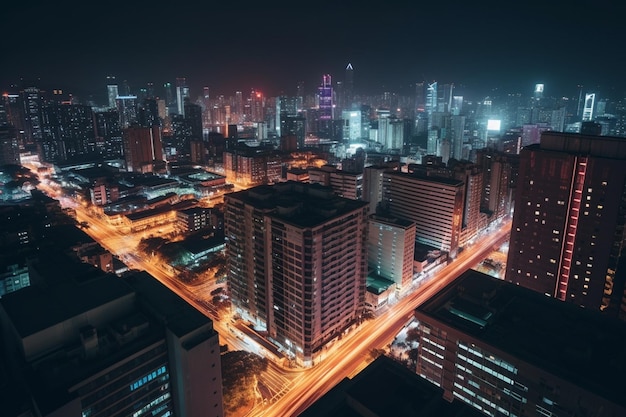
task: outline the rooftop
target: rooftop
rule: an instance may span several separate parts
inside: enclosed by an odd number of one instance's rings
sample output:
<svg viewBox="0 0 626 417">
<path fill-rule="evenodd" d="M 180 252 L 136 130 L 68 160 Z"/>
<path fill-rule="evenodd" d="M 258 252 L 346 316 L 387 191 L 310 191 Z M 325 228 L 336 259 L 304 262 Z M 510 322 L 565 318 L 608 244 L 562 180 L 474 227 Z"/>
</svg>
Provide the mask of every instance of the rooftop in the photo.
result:
<svg viewBox="0 0 626 417">
<path fill-rule="evenodd" d="M 506 353 L 619 404 L 626 405 L 622 385 L 610 382 L 622 380 L 626 370 L 626 323 L 604 316 L 600 313 L 554 299 L 474 270 L 467 270 L 462 276 L 417 308 L 416 312 L 430 317 Z"/>
<path fill-rule="evenodd" d="M 366 206 L 367 202 L 349 199 L 337 196 L 333 193 L 332 188 L 316 184 L 301 183 L 294 181 L 288 181 L 270 186 L 262 185 L 246 190 L 226 195 L 226 200 L 237 199 L 258 209 L 267 211 L 272 217 L 299 227 L 315 227 L 330 220 Z"/>
<path fill-rule="evenodd" d="M 380 356 L 351 380 L 346 378 L 303 412 L 299 417 L 313 417 L 317 416 L 332 417 L 356 417 L 367 416 L 390 417 L 480 417 L 485 416 L 470 406 L 455 400 L 451 403 L 443 399 L 443 390 L 437 387 L 408 369 L 385 356 Z"/>
</svg>

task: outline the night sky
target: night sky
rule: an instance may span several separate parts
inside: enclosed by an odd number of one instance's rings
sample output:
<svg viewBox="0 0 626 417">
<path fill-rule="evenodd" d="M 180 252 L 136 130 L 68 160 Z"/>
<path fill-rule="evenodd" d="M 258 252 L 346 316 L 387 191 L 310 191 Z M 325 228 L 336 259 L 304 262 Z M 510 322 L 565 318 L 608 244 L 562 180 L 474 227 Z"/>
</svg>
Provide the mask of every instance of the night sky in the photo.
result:
<svg viewBox="0 0 626 417">
<path fill-rule="evenodd" d="M 426 80 L 465 86 L 467 90 L 484 94 L 495 88 L 501 91 L 531 93 L 535 83 L 545 83 L 548 95 L 574 94 L 578 85 L 623 97 L 626 91 L 624 74 L 626 33 L 626 6 L 620 0 L 492 2 L 458 1 L 399 1 L 292 2 L 200 1 L 143 2 L 112 0 L 103 2 L 34 0 L 1 5 L 4 39 L 0 77 L 0 88 L 5 89 L 22 79 L 40 79 L 43 88 L 61 88 L 80 96 L 104 97 L 107 74 L 115 75 L 119 81 L 126 79 L 133 90 L 144 86 L 147 81 L 158 86 L 182 76 L 187 79 L 193 97 L 200 95 L 202 86 L 208 86 L 212 96 L 257 88 L 270 97 L 279 93 L 294 94 L 297 82 L 304 82 L 306 92 L 313 92 L 324 73 L 332 74 L 334 82 L 343 80 L 345 67 L 349 61 L 354 66 L 355 88 L 363 93 L 403 92 L 413 83 Z"/>
</svg>

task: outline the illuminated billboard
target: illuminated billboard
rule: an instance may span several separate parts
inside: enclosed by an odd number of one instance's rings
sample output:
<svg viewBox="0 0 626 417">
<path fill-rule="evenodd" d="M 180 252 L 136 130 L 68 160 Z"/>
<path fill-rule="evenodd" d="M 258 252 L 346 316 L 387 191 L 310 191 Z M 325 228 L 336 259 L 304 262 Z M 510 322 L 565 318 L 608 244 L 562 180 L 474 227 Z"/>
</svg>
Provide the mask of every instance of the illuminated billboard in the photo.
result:
<svg viewBox="0 0 626 417">
<path fill-rule="evenodd" d="M 501 120 L 491 119 L 490 118 L 487 122 L 487 130 L 490 131 L 500 131 L 501 125 Z"/>
</svg>

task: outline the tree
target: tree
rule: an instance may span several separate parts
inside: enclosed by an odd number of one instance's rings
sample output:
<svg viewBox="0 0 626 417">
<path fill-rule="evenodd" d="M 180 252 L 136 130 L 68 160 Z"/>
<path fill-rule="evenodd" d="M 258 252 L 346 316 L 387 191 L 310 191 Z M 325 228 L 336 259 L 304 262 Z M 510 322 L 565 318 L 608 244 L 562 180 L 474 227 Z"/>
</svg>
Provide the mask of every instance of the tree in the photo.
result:
<svg viewBox="0 0 626 417">
<path fill-rule="evenodd" d="M 267 359 L 250 352 L 242 351 L 230 351 L 221 355 L 221 360 L 223 391 L 223 401 L 226 409 L 233 411 L 240 407 L 244 406 L 254 399 L 254 390 L 256 382 L 256 376 L 267 369 L 268 363 Z"/>
</svg>

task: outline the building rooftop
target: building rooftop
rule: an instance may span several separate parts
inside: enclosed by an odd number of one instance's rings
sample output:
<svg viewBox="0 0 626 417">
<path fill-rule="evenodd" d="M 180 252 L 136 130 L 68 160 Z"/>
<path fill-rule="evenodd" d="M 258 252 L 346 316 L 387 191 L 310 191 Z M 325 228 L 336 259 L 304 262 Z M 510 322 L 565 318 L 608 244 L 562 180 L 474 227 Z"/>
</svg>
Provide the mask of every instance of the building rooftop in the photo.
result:
<svg viewBox="0 0 626 417">
<path fill-rule="evenodd" d="M 483 417 L 484 415 L 470 406 L 455 400 L 451 403 L 443 399 L 443 390 L 419 376 L 415 373 L 385 356 L 380 356 L 352 379 L 346 378 L 303 412 L 298 417 L 361 417 L 365 416 L 394 417 Z"/>
<path fill-rule="evenodd" d="M 404 228 L 408 228 L 415 224 L 415 222 L 401 218 L 395 217 L 391 217 L 380 215 L 374 214 L 370 216 L 370 220 L 395 226 Z"/>
<path fill-rule="evenodd" d="M 431 175 L 427 175 L 417 172 L 412 173 L 408 173 L 396 171 L 386 171 L 385 175 L 400 177 L 412 178 L 423 181 L 430 182 L 439 183 L 451 186 L 457 187 L 462 185 L 463 181 L 457 179 L 439 176 Z"/>
<path fill-rule="evenodd" d="M 604 316 L 599 312 L 586 309 L 548 297 L 530 290 L 473 270 L 467 270 L 462 276 L 417 308 L 416 312 L 428 316 L 519 359 L 569 381 L 617 404 L 626 405 L 626 398 L 623 394 L 623 387 L 613 382 L 621 380 L 626 373 L 626 323 Z"/>
<path fill-rule="evenodd" d="M 79 262 L 64 262 L 57 257 L 40 260 L 34 267 L 39 275 L 43 276 L 43 281 L 35 285 L 31 277 L 31 286 L 16 292 L 8 294 L 1 299 L 3 308 L 11 319 L 18 335 L 24 338 L 48 328 L 81 315 L 102 305 L 118 299 L 133 292 L 128 285 L 113 275 L 113 279 L 101 270 L 91 265 Z"/>
<path fill-rule="evenodd" d="M 213 329 L 212 322 L 209 318 L 187 303 L 187 302 L 145 271 L 142 271 L 124 278 L 138 293 L 140 299 L 145 300 L 149 303 L 151 310 L 159 315 L 167 326 L 176 336 L 181 337 L 185 336 L 199 329 L 204 327 L 212 333 L 216 333 Z"/>
<path fill-rule="evenodd" d="M 395 282 L 379 275 L 370 273 L 366 279 L 366 287 L 369 292 L 379 295 L 395 284 Z"/>
<path fill-rule="evenodd" d="M 343 198 L 334 194 L 332 188 L 316 184 L 301 183 L 294 181 L 288 181 L 270 186 L 262 185 L 246 190 L 226 195 L 226 199 L 236 199 L 260 209 L 267 211 L 272 217 L 299 227 L 314 227 L 327 221 L 366 206 L 367 202 Z"/>
</svg>

